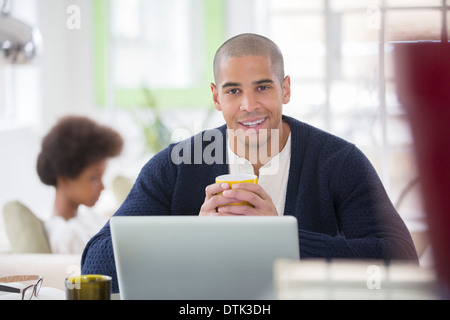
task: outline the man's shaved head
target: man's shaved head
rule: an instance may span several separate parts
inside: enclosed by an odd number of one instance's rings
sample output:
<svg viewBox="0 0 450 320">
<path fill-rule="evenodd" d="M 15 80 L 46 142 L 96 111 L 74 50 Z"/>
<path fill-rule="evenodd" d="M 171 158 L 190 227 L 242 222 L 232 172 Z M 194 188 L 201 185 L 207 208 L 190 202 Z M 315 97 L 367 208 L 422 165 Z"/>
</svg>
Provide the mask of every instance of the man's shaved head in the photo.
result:
<svg viewBox="0 0 450 320">
<path fill-rule="evenodd" d="M 273 41 L 265 37 L 255 34 L 246 33 L 234 37 L 225 42 L 218 50 L 214 59 L 214 74 L 216 85 L 219 80 L 221 63 L 226 59 L 235 57 L 252 56 L 261 56 L 270 58 L 272 65 L 272 70 L 279 79 L 282 85 L 285 76 L 284 73 L 284 60 L 280 49 Z"/>
</svg>

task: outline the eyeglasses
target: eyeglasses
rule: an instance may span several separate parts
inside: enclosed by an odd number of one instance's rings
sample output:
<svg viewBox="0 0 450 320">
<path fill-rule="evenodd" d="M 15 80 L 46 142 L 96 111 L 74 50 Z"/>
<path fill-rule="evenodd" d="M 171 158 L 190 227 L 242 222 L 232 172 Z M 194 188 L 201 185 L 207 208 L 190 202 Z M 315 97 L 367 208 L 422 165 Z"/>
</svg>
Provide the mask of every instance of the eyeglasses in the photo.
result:
<svg viewBox="0 0 450 320">
<path fill-rule="evenodd" d="M 37 280 L 38 281 L 34 284 L 21 289 L 0 284 L 0 291 L 6 292 L 17 293 L 21 294 L 23 300 L 31 300 L 33 296 L 37 297 L 41 288 L 43 280 L 43 276 L 29 275 L 21 275 L 17 276 L 13 276 L 5 277 L 0 278 L 0 283 L 22 282 L 33 281 Z"/>
</svg>

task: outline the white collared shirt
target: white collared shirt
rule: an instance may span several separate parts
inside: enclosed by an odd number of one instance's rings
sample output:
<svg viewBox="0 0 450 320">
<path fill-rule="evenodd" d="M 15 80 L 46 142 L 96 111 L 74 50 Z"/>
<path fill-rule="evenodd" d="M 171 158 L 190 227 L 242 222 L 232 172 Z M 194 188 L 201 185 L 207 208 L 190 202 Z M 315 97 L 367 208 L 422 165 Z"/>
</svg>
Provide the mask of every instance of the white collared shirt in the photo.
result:
<svg viewBox="0 0 450 320">
<path fill-rule="evenodd" d="M 291 135 L 289 135 L 286 145 L 280 153 L 271 159 L 269 163 L 260 168 L 259 172 L 258 183 L 269 195 L 271 197 L 279 216 L 283 216 L 284 212 L 290 164 L 291 148 Z M 230 174 L 255 174 L 252 164 L 247 159 L 237 156 L 231 149 L 227 142 L 227 156 Z"/>
</svg>

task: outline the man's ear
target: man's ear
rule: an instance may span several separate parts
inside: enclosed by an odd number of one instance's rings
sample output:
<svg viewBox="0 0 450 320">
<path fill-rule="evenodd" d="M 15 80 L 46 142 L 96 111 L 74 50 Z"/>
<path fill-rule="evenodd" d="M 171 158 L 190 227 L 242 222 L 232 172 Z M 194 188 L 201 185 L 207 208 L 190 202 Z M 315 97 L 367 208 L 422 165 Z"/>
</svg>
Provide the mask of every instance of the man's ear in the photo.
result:
<svg viewBox="0 0 450 320">
<path fill-rule="evenodd" d="M 286 76 L 284 80 L 283 79 L 283 84 L 282 88 L 283 92 L 283 104 L 287 104 L 290 102 L 291 92 L 291 81 L 289 76 Z"/>
<path fill-rule="evenodd" d="M 216 85 L 214 83 L 210 83 L 212 84 L 210 85 L 213 97 L 214 105 L 215 109 L 219 111 L 222 111 L 220 106 L 219 97 L 218 98 L 219 94 Z"/>
</svg>

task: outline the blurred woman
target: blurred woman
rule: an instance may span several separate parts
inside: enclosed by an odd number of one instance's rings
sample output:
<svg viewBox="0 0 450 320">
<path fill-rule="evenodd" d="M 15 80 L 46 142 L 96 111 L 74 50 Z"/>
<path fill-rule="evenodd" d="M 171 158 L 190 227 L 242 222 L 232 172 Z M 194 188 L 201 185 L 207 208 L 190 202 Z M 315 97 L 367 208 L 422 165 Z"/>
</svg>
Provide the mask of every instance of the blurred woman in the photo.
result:
<svg viewBox="0 0 450 320">
<path fill-rule="evenodd" d="M 102 178 L 107 166 L 107 160 L 120 154 L 123 147 L 123 140 L 119 133 L 108 127 L 99 124 L 86 117 L 78 116 L 68 116 L 61 119 L 48 133 L 43 139 L 41 151 L 37 160 L 37 172 L 42 182 L 47 185 L 54 186 L 56 190 L 52 216 L 45 224 L 49 242 L 53 253 L 72 254 L 81 253 L 89 240 L 103 225 L 107 221 L 91 212 L 83 212 L 80 206 L 93 207 L 98 200 L 104 188 Z"/>
</svg>

